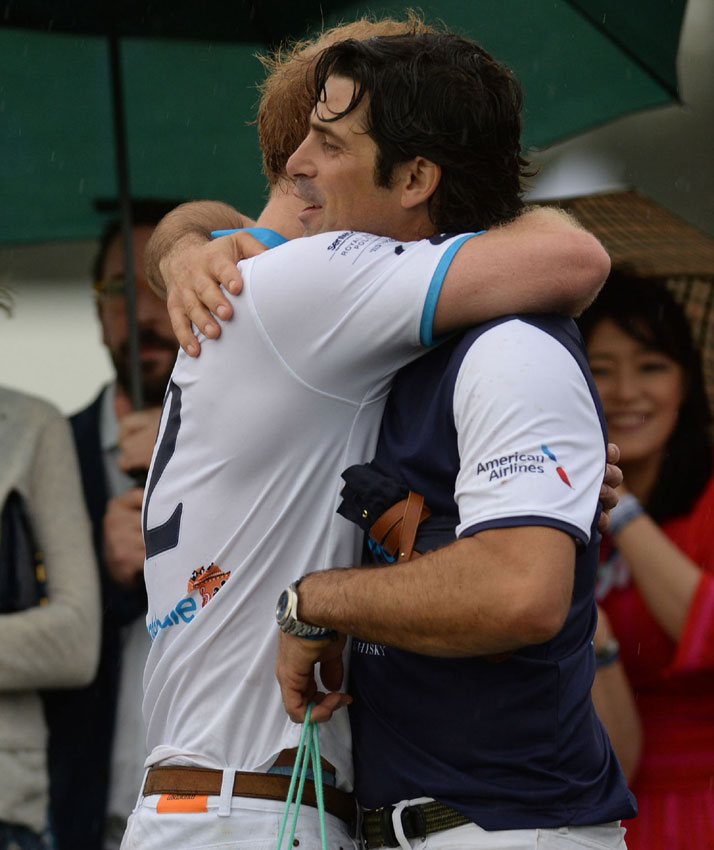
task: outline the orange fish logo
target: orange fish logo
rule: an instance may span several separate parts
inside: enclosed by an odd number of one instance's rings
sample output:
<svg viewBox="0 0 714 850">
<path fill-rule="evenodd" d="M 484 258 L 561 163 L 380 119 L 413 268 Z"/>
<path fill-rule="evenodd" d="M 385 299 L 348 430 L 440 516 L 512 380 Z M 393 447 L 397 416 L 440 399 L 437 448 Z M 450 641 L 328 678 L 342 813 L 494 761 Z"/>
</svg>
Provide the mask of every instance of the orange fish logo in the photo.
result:
<svg viewBox="0 0 714 850">
<path fill-rule="evenodd" d="M 202 600 L 202 607 L 205 607 L 223 586 L 230 577 L 231 573 L 222 571 L 213 561 L 208 568 L 202 566 L 198 569 L 193 571 L 187 585 L 187 591 L 199 590 Z"/>
</svg>

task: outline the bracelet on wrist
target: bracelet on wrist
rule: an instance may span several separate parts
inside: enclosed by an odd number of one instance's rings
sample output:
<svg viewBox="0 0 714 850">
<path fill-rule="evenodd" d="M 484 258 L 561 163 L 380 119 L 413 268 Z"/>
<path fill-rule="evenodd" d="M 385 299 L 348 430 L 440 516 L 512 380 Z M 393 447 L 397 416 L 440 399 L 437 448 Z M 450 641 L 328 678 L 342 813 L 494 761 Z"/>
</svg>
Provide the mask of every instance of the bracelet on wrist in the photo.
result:
<svg viewBox="0 0 714 850">
<path fill-rule="evenodd" d="M 632 493 L 627 493 L 619 499 L 618 503 L 610 512 L 609 522 L 607 532 L 613 537 L 624 529 L 625 526 L 644 513 L 644 509 L 636 497 Z"/>
<path fill-rule="evenodd" d="M 620 656 L 619 652 L 620 648 L 619 643 L 615 637 L 611 636 L 598 647 L 594 649 L 596 667 L 600 669 L 611 665 L 618 661 Z"/>
</svg>

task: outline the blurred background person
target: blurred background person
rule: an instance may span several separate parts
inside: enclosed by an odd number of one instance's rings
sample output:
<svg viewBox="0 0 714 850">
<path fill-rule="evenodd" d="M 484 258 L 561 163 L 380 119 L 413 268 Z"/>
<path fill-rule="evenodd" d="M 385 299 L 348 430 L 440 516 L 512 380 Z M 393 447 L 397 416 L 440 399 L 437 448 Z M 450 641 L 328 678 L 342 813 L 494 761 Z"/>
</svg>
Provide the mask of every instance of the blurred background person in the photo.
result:
<svg viewBox="0 0 714 850">
<path fill-rule="evenodd" d="M 599 665 L 593 689 L 595 703 L 638 800 L 639 816 L 625 825 L 629 850 L 714 848 L 714 484 L 710 419 L 699 357 L 684 314 L 663 284 L 614 271 L 597 300 L 579 321 L 596 384 L 602 398 L 610 439 L 619 445 L 624 482 L 618 506 L 611 512 L 609 535 L 603 542 L 597 592 L 601 615 L 594 642 Z"/>
<path fill-rule="evenodd" d="M 76 687 L 88 683 L 95 673 L 99 650 L 99 583 L 88 518 L 83 500 L 76 456 L 68 423 L 59 411 L 45 401 L 0 387 L 0 505 L 3 515 L 0 537 L 3 597 L 0 601 L 0 774 L 0 850 L 32 850 L 52 847 L 48 822 L 47 732 L 40 689 Z M 33 594 L 23 599 L 9 592 L 14 576 L 28 576 Z M 18 517 L 19 503 L 28 522 L 26 529 L 17 527 Z M 7 309 L 8 295 L 0 291 L 0 306 Z"/>
<path fill-rule="evenodd" d="M 143 578 L 144 549 L 141 528 L 142 472 L 148 471 L 165 389 L 178 351 L 165 304 L 147 286 L 144 271 L 144 249 L 156 223 L 179 202 L 138 199 L 132 203 L 133 255 L 144 411 L 133 411 L 131 402 L 128 327 L 124 290 L 124 254 L 119 220 L 113 221 L 105 228 L 91 272 L 103 338 L 116 371 L 116 380 L 104 387 L 91 405 L 70 418 L 81 467 L 85 499 L 91 518 L 102 583 L 102 646 L 98 675 L 88 688 L 49 695 L 48 708 L 50 739 L 51 802 L 57 850 L 110 850 L 119 846 L 127 818 L 134 805 L 146 755 L 145 732 L 141 710 L 143 669 L 150 644 L 145 624 L 146 600 Z"/>
</svg>

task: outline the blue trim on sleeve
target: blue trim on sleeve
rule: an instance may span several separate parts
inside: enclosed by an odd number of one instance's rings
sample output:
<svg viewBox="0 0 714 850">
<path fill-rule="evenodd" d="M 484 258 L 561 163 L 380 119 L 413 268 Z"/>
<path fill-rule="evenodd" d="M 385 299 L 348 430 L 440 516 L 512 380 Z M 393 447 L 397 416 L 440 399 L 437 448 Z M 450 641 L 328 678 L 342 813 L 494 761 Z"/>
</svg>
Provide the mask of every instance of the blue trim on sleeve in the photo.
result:
<svg viewBox="0 0 714 850">
<path fill-rule="evenodd" d="M 435 341 L 433 337 L 433 324 L 435 311 L 445 275 L 458 249 L 468 240 L 475 236 L 480 235 L 487 231 L 483 230 L 475 233 L 466 234 L 452 242 L 442 256 L 432 277 L 426 297 L 420 325 L 420 341 L 425 346 L 432 346 Z"/>
<path fill-rule="evenodd" d="M 525 526 L 546 526 L 562 531 L 575 539 L 578 544 L 585 545 L 589 542 L 589 537 L 583 534 L 583 530 L 570 523 L 553 518 L 540 515 L 528 515 L 526 516 L 517 516 L 491 520 L 476 523 L 463 530 L 459 535 L 459 539 L 471 536 L 481 531 L 489 529 Z"/>
<path fill-rule="evenodd" d="M 244 230 L 253 236 L 269 249 L 279 246 L 287 241 L 283 236 L 276 232 L 267 228 L 259 227 L 252 227 L 248 228 L 240 228 L 211 231 L 211 238 L 217 238 Z"/>
</svg>

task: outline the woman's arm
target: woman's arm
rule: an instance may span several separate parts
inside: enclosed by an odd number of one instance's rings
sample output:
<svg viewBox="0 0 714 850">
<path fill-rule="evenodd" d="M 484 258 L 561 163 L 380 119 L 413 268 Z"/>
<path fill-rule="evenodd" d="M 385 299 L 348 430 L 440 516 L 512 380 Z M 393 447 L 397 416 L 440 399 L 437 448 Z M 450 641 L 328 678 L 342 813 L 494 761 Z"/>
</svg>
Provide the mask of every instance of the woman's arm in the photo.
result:
<svg viewBox="0 0 714 850">
<path fill-rule="evenodd" d="M 0 689 L 9 691 L 78 686 L 88 683 L 94 677 L 100 649 L 100 610 L 98 573 L 80 480 L 74 445 L 68 424 L 58 411 L 43 404 L 38 413 L 43 418 L 36 435 L 36 442 L 27 450 L 27 463 L 32 465 L 25 477 L 27 512 L 44 559 L 47 581 L 48 604 L 0 616 Z M 31 434 L 37 423 L 28 423 L 27 432 Z"/>
<path fill-rule="evenodd" d="M 654 521 L 645 512 L 635 513 L 629 503 L 637 504 L 632 495 L 625 492 L 624 487 L 620 494 L 621 502 L 611 513 L 610 533 L 617 548 L 627 562 L 632 576 L 650 612 L 675 643 L 680 640 L 694 596 L 703 574 L 701 568 L 674 544 Z M 624 511 L 629 511 L 630 519 L 623 524 L 619 518 Z"/>
</svg>

